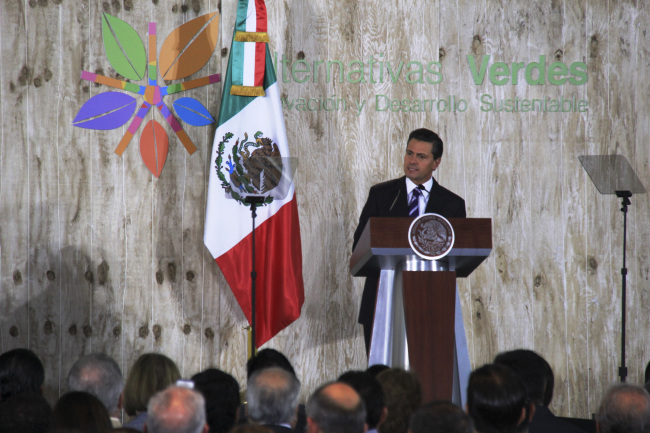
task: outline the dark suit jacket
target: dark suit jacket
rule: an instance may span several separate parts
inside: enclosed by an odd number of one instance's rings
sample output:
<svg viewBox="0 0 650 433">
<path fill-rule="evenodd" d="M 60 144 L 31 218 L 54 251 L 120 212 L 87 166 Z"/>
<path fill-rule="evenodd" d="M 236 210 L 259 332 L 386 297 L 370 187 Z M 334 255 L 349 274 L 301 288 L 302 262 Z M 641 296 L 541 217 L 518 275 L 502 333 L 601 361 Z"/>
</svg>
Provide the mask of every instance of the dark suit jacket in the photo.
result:
<svg viewBox="0 0 650 433">
<path fill-rule="evenodd" d="M 545 406 L 536 405 L 536 410 L 528 428 L 529 433 L 544 433 L 548 432 L 559 433 L 588 433 L 576 425 L 573 424 L 557 417 Z M 592 429 L 595 433 L 595 424 Z M 588 424 L 589 420 L 584 421 Z"/>
<path fill-rule="evenodd" d="M 265 424 L 264 426 L 268 428 L 274 433 L 295 433 L 292 429 L 287 427 L 275 424 Z"/>
<path fill-rule="evenodd" d="M 371 187 L 368 198 L 360 216 L 358 225 L 354 235 L 353 250 L 356 245 L 370 217 L 408 217 L 408 198 L 405 175 L 403 177 L 378 184 Z M 462 198 L 440 185 L 434 179 L 429 196 L 425 212 L 439 214 L 446 218 L 466 218 L 465 202 Z M 364 335 L 367 351 L 369 347 L 379 275 L 367 277 L 362 297 L 358 323 L 364 324 Z"/>
</svg>

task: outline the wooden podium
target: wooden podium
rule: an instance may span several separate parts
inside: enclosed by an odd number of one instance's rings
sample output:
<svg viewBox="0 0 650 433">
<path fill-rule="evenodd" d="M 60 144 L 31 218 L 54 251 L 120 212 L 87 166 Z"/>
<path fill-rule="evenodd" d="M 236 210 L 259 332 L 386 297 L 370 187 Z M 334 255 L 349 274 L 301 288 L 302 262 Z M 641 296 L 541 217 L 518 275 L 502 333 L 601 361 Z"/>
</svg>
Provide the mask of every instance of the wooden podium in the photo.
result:
<svg viewBox="0 0 650 433">
<path fill-rule="evenodd" d="M 370 351 L 370 363 L 380 363 L 410 369 L 417 373 L 421 382 L 424 402 L 438 399 L 451 400 L 454 378 L 456 278 L 468 276 L 489 254 L 492 248 L 491 219 L 473 218 L 448 218 L 454 230 L 455 241 L 450 254 L 437 261 L 425 260 L 416 255 L 410 246 L 408 238 L 409 227 L 414 218 L 383 218 L 369 219 L 349 262 L 352 276 L 379 277 L 379 283 Z"/>
</svg>

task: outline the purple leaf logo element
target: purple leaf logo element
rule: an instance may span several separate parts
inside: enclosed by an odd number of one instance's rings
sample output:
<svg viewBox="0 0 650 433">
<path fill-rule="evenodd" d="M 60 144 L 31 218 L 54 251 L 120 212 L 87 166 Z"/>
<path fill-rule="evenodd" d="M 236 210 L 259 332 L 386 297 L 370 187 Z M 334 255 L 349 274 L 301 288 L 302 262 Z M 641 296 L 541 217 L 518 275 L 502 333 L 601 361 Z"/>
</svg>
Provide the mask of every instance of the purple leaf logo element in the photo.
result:
<svg viewBox="0 0 650 433">
<path fill-rule="evenodd" d="M 136 109 L 137 103 L 136 99 L 126 94 L 115 92 L 105 92 L 96 95 L 89 99 L 80 109 L 73 121 L 74 126 L 90 129 L 105 130 L 114 129 L 124 125 L 131 117 Z"/>
</svg>

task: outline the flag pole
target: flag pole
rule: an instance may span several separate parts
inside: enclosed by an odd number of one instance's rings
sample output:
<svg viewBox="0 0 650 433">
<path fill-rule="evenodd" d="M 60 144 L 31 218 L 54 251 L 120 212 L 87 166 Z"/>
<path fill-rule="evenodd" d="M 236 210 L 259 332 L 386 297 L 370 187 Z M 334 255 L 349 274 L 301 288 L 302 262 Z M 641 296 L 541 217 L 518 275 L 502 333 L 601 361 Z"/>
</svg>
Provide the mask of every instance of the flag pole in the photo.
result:
<svg viewBox="0 0 650 433">
<path fill-rule="evenodd" d="M 253 357 L 256 353 L 257 346 L 256 343 L 256 279 L 257 275 L 255 265 L 255 252 L 256 248 L 255 241 L 255 226 L 256 210 L 258 205 L 264 202 L 265 196 L 246 196 L 244 202 L 250 205 L 252 224 L 252 237 L 251 260 L 252 260 L 251 267 L 251 337 L 252 341 L 251 348 L 251 353 Z"/>
</svg>

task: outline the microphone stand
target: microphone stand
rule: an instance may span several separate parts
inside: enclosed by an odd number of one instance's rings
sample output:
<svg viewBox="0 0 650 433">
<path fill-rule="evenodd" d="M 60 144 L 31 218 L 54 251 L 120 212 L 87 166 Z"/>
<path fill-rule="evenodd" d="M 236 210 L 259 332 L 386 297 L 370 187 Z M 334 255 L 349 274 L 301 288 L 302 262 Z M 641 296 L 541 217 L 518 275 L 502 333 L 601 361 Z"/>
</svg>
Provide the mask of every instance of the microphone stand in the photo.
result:
<svg viewBox="0 0 650 433">
<path fill-rule="evenodd" d="M 248 196 L 244 198 L 244 202 L 250 205 L 252 224 L 252 239 L 251 262 L 251 318 L 251 323 L 252 333 L 251 331 L 252 345 L 250 353 L 253 357 L 256 352 L 256 279 L 257 275 L 255 265 L 255 222 L 257 206 L 263 203 L 266 197 L 262 196 Z"/>
<path fill-rule="evenodd" d="M 626 241 L 627 219 L 627 213 L 628 207 L 631 203 L 630 198 L 633 194 L 629 191 L 616 191 L 616 196 L 622 199 L 622 206 L 621 211 L 624 217 L 623 238 L 623 265 L 621 269 L 622 283 L 622 294 L 621 300 L 622 304 L 621 313 L 621 324 L 622 328 L 621 333 L 621 365 L 619 368 L 619 376 L 621 382 L 626 382 L 627 370 L 625 359 L 626 321 L 626 277 L 627 273 L 626 262 Z"/>
</svg>

